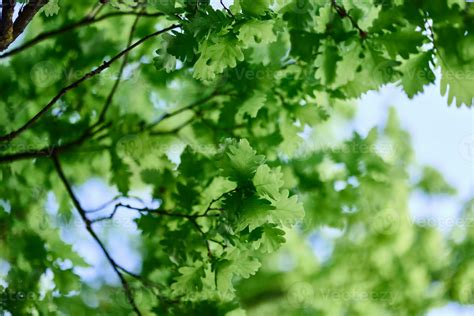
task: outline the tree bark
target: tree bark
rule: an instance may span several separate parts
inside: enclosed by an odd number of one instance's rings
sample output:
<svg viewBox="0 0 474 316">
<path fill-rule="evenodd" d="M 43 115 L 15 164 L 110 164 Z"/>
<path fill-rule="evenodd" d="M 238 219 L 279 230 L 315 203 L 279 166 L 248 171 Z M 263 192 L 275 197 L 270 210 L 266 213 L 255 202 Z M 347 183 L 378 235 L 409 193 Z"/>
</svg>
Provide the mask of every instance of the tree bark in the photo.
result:
<svg viewBox="0 0 474 316">
<path fill-rule="evenodd" d="M 0 25 L 0 51 L 6 50 L 10 45 L 25 29 L 35 15 L 44 5 L 48 3 L 48 0 L 33 0 L 28 2 L 21 10 L 18 15 L 17 19 L 13 23 L 13 14 L 16 2 L 15 0 L 2 0 L 2 19 Z"/>
</svg>

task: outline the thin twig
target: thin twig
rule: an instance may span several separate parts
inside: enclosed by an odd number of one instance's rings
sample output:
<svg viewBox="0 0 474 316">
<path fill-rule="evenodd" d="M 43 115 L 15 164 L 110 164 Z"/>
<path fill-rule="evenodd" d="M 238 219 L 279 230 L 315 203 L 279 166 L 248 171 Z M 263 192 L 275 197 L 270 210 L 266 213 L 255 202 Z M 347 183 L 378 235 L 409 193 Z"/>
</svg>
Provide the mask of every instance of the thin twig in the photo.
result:
<svg viewBox="0 0 474 316">
<path fill-rule="evenodd" d="M 218 197 L 212 200 L 211 201 L 208 205 L 208 206 L 202 215 L 207 215 L 209 211 L 213 210 L 217 210 L 221 211 L 224 209 L 218 208 L 212 208 L 213 204 L 217 202 L 223 198 L 225 196 L 230 193 L 234 192 L 238 190 L 238 188 L 236 188 L 229 191 L 227 191 L 223 193 Z"/>
<path fill-rule="evenodd" d="M 141 208 L 135 207 L 121 203 L 117 203 L 112 212 L 107 216 L 102 217 L 92 220 L 91 224 L 97 223 L 105 220 L 109 220 L 113 218 L 120 207 L 123 207 L 128 209 L 135 210 L 141 213 L 143 212 L 165 216 L 182 218 L 186 219 L 194 225 L 197 230 L 203 237 L 208 253 L 209 258 L 213 258 L 212 253 L 210 248 L 209 241 L 212 241 L 219 244 L 223 247 L 225 247 L 224 243 L 214 240 L 208 240 L 207 235 L 202 229 L 195 219 L 205 217 L 218 217 L 220 214 L 189 214 L 177 213 L 169 211 L 157 209 Z"/>
<path fill-rule="evenodd" d="M 84 223 L 86 229 L 99 246 L 119 278 L 121 282 L 128 300 L 133 309 L 137 315 L 142 315 L 136 304 L 131 291 L 129 284 L 120 271 L 117 264 L 111 256 L 107 250 L 105 246 L 91 226 L 92 222 L 88 218 L 85 211 L 81 205 L 78 199 L 75 195 L 70 184 L 67 179 L 64 173 L 58 156 L 55 153 L 52 158 L 55 168 L 73 203 Z"/>
<path fill-rule="evenodd" d="M 174 111 L 165 114 L 159 118 L 154 122 L 150 123 L 146 128 L 146 129 L 150 129 L 154 127 L 166 119 L 179 114 L 187 110 L 191 110 L 198 106 L 203 104 L 215 97 L 221 95 L 225 94 L 216 90 L 209 95 L 190 104 L 186 106 L 180 108 Z"/>
<path fill-rule="evenodd" d="M 133 196 L 129 196 L 119 195 L 109 201 L 94 209 L 86 210 L 86 213 L 94 213 L 102 211 L 104 209 L 110 205 L 116 202 L 120 199 L 134 199 L 143 204 L 144 206 L 145 204 L 145 203 L 141 198 Z"/>
<path fill-rule="evenodd" d="M 104 3 L 102 3 L 99 1 L 94 5 L 90 11 L 86 16 L 86 17 L 93 18 L 104 8 Z"/>
<path fill-rule="evenodd" d="M 223 0 L 220 0 L 220 3 L 222 6 L 231 17 L 234 17 L 233 13 L 228 9 L 230 8 L 226 8 L 228 7 L 223 3 Z"/>
<path fill-rule="evenodd" d="M 152 209 L 145 207 L 146 208 L 135 207 L 127 204 L 121 203 L 117 203 L 114 207 L 113 211 L 107 216 L 101 217 L 91 221 L 93 223 L 99 222 L 105 220 L 112 219 L 116 213 L 119 208 L 125 208 L 137 211 L 141 213 L 143 212 L 145 213 L 156 214 L 164 216 L 184 218 L 191 220 L 202 217 L 216 217 L 220 214 L 188 214 L 178 213 L 171 211 L 156 209 Z"/>
</svg>

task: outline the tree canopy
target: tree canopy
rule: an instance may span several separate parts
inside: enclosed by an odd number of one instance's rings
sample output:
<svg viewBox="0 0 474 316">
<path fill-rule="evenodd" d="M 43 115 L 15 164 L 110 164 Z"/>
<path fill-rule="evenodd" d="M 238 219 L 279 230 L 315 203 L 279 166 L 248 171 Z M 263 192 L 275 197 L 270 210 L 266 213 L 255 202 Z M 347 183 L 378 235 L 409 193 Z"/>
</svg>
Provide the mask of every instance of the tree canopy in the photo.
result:
<svg viewBox="0 0 474 316">
<path fill-rule="evenodd" d="M 401 128 L 396 112 L 392 109 L 384 126 L 374 127 L 366 136 L 355 133 L 348 139 L 339 139 L 340 130 L 348 130 L 356 109 L 356 100 L 368 91 L 376 91 L 388 84 L 398 84 L 411 99 L 439 80 L 442 94 L 447 96 L 448 106 L 472 107 L 474 94 L 474 5 L 463 0 L 236 0 L 232 3 L 201 0 L 21 1 L 3 0 L 0 28 L 0 310 L 6 315 L 419 315 L 448 302 L 474 305 L 474 200 L 467 202 L 454 229 L 447 234 L 412 221 L 408 204 L 411 192 L 449 196 L 457 193 L 436 169 L 417 164 L 408 133 Z M 64 235 L 76 230 L 97 247 L 106 262 L 94 283 L 80 276 L 91 264 Z M 79 193 L 91 178 L 101 180 L 117 192 L 117 196 L 92 209 L 89 196 Z M 139 257 L 139 269 L 132 271 L 123 266 L 124 254 L 114 249 L 121 237 L 132 240 Z M 333 233 L 331 256 L 324 260 L 311 245 L 325 230 Z M 133 219 L 133 233 L 117 216 L 125 214 Z M 417 170 L 419 177 L 414 182 L 410 171 Z"/>
</svg>

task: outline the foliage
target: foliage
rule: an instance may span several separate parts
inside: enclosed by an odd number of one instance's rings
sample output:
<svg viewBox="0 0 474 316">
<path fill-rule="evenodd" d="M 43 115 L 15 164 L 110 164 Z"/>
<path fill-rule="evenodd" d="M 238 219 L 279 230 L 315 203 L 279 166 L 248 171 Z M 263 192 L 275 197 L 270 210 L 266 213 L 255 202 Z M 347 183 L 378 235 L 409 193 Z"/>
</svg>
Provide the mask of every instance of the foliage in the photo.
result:
<svg viewBox="0 0 474 316">
<path fill-rule="evenodd" d="M 399 84 L 411 99 L 439 79 L 443 95 L 447 93 L 449 104 L 471 107 L 474 94 L 474 5 L 461 1 L 406 1 L 236 0 L 228 7 L 203 1 L 53 1 L 24 2 L 19 17 L 29 9 L 34 16 L 24 34 L 11 44 L 14 27 L 5 16 L 0 23 L 0 84 L 2 88 L 0 126 L 0 267 L 9 266 L 5 275 L 0 275 L 0 309 L 16 315 L 237 315 L 422 315 L 431 308 L 450 301 L 474 305 L 474 280 L 472 200 L 462 213 L 464 225 L 445 236 L 433 228 L 412 222 L 407 204 L 411 192 L 418 189 L 429 195 L 456 193 L 437 170 L 424 166 L 414 184 L 408 172 L 416 166 L 409 138 L 392 110 L 384 128 L 339 142 L 330 129 L 346 129 L 353 116 L 355 98 L 388 84 Z M 120 236 L 102 226 L 123 214 L 130 214 L 139 236 L 129 236 L 122 226 L 121 237 L 135 238 L 140 257 L 140 271 L 129 271 L 110 246 Z M 99 249 L 115 281 L 88 282 L 79 275 L 91 264 L 63 235 L 77 230 Z M 116 190 L 118 196 L 94 211 L 80 190 L 90 178 L 100 179 Z M 325 230 L 340 234 L 331 240 L 332 254 L 328 260 L 322 260 L 312 248 L 312 241 L 323 239 Z M 151 203 L 134 196 L 151 191 Z M 50 210 L 51 199 L 58 203 L 55 212 Z"/>
</svg>

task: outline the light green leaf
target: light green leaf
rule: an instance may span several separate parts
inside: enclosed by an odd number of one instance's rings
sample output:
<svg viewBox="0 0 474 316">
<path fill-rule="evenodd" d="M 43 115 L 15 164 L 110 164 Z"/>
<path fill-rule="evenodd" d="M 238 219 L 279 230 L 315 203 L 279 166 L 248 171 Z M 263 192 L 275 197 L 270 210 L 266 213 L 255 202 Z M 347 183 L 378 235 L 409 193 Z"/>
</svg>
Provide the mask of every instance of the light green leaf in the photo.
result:
<svg viewBox="0 0 474 316">
<path fill-rule="evenodd" d="M 242 120 L 245 114 L 248 114 L 251 118 L 255 118 L 256 117 L 258 112 L 265 104 L 266 100 L 266 95 L 262 92 L 257 90 L 254 94 L 241 105 L 236 115 L 236 119 L 238 120 Z"/>
<path fill-rule="evenodd" d="M 321 81 L 325 85 L 329 85 L 335 81 L 336 75 L 336 64 L 339 59 L 338 50 L 331 40 L 325 40 L 319 50 L 319 54 L 316 58 L 315 62 L 315 66 L 318 68 L 314 76 Z"/>
<path fill-rule="evenodd" d="M 60 8 L 59 4 L 59 0 L 49 0 L 43 8 L 43 10 L 46 16 L 52 16 L 58 14 Z"/>
<path fill-rule="evenodd" d="M 418 93 L 423 91 L 424 87 L 429 84 L 434 82 L 435 76 L 431 69 L 432 59 L 432 52 L 424 52 L 414 56 L 413 55 L 400 66 L 397 68 L 402 72 L 402 76 L 401 83 L 407 95 L 412 98 Z"/>
<path fill-rule="evenodd" d="M 199 291 L 203 288 L 203 283 L 202 279 L 204 276 L 204 269 L 202 264 L 198 263 L 193 266 L 188 266 L 179 268 L 180 276 L 176 277 L 175 282 L 171 286 L 171 288 L 176 295 L 188 294 L 192 296 L 192 291 Z"/>
<path fill-rule="evenodd" d="M 302 203 L 298 202 L 298 199 L 296 195 L 289 197 L 289 190 L 283 190 L 277 199 L 271 201 L 271 203 L 274 208 L 271 212 L 273 221 L 275 222 L 279 222 L 288 227 L 294 224 L 299 220 L 301 220 L 304 216 L 304 211 Z"/>
<path fill-rule="evenodd" d="M 251 20 L 240 27 L 238 36 L 239 40 L 243 42 L 243 47 L 247 47 L 251 46 L 255 44 L 269 44 L 276 41 L 277 37 L 273 31 L 274 24 L 274 20 L 267 20 L 263 21 L 257 20 Z"/>
<path fill-rule="evenodd" d="M 194 77 L 205 81 L 214 79 L 216 75 L 221 73 L 228 67 L 232 68 L 236 66 L 238 61 L 242 61 L 244 57 L 239 42 L 228 38 L 219 38 L 217 43 L 212 43 L 209 39 L 200 44 L 199 50 L 201 54 L 194 66 Z"/>
<path fill-rule="evenodd" d="M 336 67 L 337 71 L 337 75 L 333 84 L 334 87 L 342 86 L 347 83 L 355 79 L 357 72 L 357 70 L 362 63 L 362 59 L 359 57 L 362 51 L 361 46 L 357 43 L 352 43 L 341 48 L 341 53 L 342 59 L 337 63 Z"/>
<path fill-rule="evenodd" d="M 254 186 L 256 187 L 257 193 L 262 197 L 267 198 L 274 198 L 278 196 L 280 188 L 284 183 L 282 179 L 283 176 L 281 172 L 281 168 L 279 167 L 273 170 L 264 164 L 258 167 L 255 175 L 253 179 Z"/>
<path fill-rule="evenodd" d="M 252 149 L 252 148 L 246 139 L 241 139 L 239 143 L 230 145 L 227 151 L 226 155 L 228 158 L 224 163 L 224 174 L 230 177 L 231 180 L 244 181 L 250 181 L 259 165 L 264 162 L 264 156 L 256 154 L 256 151 Z"/>
</svg>

